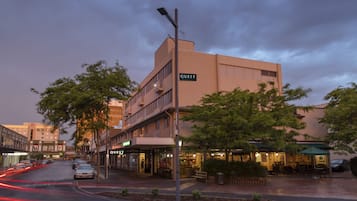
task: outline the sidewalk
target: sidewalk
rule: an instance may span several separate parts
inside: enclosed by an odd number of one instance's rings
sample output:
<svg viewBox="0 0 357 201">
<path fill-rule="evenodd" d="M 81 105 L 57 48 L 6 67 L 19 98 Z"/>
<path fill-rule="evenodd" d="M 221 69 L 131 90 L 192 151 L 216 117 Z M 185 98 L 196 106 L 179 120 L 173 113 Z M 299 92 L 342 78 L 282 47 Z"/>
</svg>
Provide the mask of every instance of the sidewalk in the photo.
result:
<svg viewBox="0 0 357 201">
<path fill-rule="evenodd" d="M 182 194 L 191 194 L 192 190 L 199 190 L 204 195 L 224 195 L 228 196 L 241 195 L 252 195 L 256 193 L 263 195 L 273 195 L 286 196 L 332 198 L 340 198 L 353 200 L 357 200 L 357 192 L 356 188 L 357 184 L 357 178 L 352 176 L 351 172 L 344 173 L 335 173 L 329 177 L 325 178 L 318 178 L 298 176 L 269 176 L 268 181 L 266 185 L 258 184 L 245 185 L 233 184 L 229 184 L 219 185 L 215 183 L 214 179 L 210 179 L 208 183 L 196 182 L 196 180 L 189 178 L 181 179 L 180 188 Z M 176 188 L 176 184 L 174 180 L 167 179 L 150 176 L 138 176 L 133 173 L 120 170 L 110 170 L 108 179 L 102 178 L 98 184 L 95 180 L 82 180 L 78 181 L 78 187 L 83 190 L 94 193 L 108 191 L 117 191 L 125 188 L 132 192 L 151 192 L 151 190 L 156 189 L 163 193 L 175 193 Z"/>
</svg>

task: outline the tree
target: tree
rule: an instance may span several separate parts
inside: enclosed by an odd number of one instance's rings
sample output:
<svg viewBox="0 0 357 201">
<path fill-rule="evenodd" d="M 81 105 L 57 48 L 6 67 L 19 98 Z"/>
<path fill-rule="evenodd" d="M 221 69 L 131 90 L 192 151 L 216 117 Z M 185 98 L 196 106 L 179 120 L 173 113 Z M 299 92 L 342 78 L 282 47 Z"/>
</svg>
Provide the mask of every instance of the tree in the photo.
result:
<svg viewBox="0 0 357 201">
<path fill-rule="evenodd" d="M 52 83 L 41 93 L 34 89 L 32 91 L 40 95 L 40 100 L 37 104 L 37 110 L 39 114 L 43 115 L 43 121 L 48 124 L 52 125 L 56 129 L 60 129 L 66 134 L 66 125 L 72 126 L 76 125 L 76 131 L 74 134 L 75 141 L 77 142 L 83 139 L 83 134 L 87 132 L 92 132 L 96 143 L 98 168 L 97 169 L 98 175 L 100 171 L 99 166 L 99 132 L 108 129 L 108 118 L 109 109 L 108 104 L 111 99 L 124 100 L 128 98 L 135 87 L 136 83 L 130 80 L 125 68 L 116 63 L 113 67 L 107 67 L 105 61 L 100 61 L 90 65 L 85 63 L 82 67 L 86 69 L 86 72 L 74 76 L 74 78 L 61 78 Z"/>
<path fill-rule="evenodd" d="M 325 114 L 323 118 L 319 121 L 323 123 L 328 127 L 329 131 L 327 137 L 327 139 L 334 148 L 345 153 L 357 153 L 357 84 L 352 82 L 350 87 L 339 87 L 335 89 L 330 92 L 325 96 L 325 100 L 329 101 L 326 107 Z"/>
<path fill-rule="evenodd" d="M 233 149 L 242 149 L 243 151 L 250 152 L 257 149 L 256 144 L 251 142 L 258 142 L 276 149 L 277 150 L 283 150 L 290 146 L 295 144 L 294 136 L 298 134 L 295 129 L 300 129 L 304 128 L 304 124 L 299 119 L 295 113 L 298 108 L 308 109 L 308 107 L 300 107 L 288 103 L 306 96 L 309 91 L 301 88 L 291 89 L 289 85 L 284 86 L 282 95 L 280 95 L 279 90 L 275 88 L 273 83 L 261 83 L 257 92 L 251 92 L 247 90 L 236 89 L 231 92 L 218 92 L 204 96 L 201 100 L 201 104 L 192 106 L 189 111 L 183 118 L 184 121 L 191 121 L 193 124 L 193 134 L 185 139 L 195 147 L 206 152 L 212 149 L 220 149 L 226 151 L 226 161 L 228 161 L 228 154 Z"/>
</svg>

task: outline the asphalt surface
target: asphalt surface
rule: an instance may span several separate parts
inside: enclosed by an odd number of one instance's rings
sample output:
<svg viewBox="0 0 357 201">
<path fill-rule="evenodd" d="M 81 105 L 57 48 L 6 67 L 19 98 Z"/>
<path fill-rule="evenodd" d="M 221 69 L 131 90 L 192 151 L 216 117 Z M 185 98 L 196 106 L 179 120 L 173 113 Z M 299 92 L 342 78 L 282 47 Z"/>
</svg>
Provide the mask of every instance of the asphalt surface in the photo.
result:
<svg viewBox="0 0 357 201">
<path fill-rule="evenodd" d="M 352 176 L 351 172 L 346 172 L 342 173 L 336 173 L 322 178 L 314 176 L 291 176 L 269 176 L 267 179 L 267 184 L 226 184 L 221 185 L 217 183 L 214 177 L 211 177 L 207 183 L 199 182 L 192 178 L 185 178 L 180 180 L 180 190 L 181 194 L 192 195 L 192 190 L 197 190 L 201 192 L 203 196 L 220 197 L 234 197 L 251 198 L 253 194 L 259 194 L 268 199 L 277 200 L 312 200 L 316 201 L 321 200 L 329 200 L 333 201 L 340 200 L 357 200 L 357 178 Z M 120 191 L 122 189 L 128 189 L 129 192 L 144 193 L 150 193 L 154 189 L 158 189 L 161 194 L 175 194 L 176 188 L 176 184 L 174 180 L 150 176 L 140 176 L 128 171 L 111 169 L 109 173 L 108 179 L 103 178 L 101 173 L 99 182 L 96 180 L 77 180 L 76 184 L 79 190 L 90 194 L 94 194 L 102 192 Z"/>
</svg>

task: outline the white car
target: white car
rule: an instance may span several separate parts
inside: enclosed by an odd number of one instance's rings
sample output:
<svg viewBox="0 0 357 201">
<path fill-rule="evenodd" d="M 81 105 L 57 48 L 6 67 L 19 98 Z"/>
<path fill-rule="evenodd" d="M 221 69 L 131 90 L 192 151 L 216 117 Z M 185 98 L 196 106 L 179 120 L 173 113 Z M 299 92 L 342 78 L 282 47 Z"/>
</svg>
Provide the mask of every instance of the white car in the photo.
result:
<svg viewBox="0 0 357 201">
<path fill-rule="evenodd" d="M 94 179 L 96 174 L 96 172 L 94 168 L 89 164 L 81 164 L 75 169 L 74 178 L 74 179 L 87 178 Z"/>
</svg>

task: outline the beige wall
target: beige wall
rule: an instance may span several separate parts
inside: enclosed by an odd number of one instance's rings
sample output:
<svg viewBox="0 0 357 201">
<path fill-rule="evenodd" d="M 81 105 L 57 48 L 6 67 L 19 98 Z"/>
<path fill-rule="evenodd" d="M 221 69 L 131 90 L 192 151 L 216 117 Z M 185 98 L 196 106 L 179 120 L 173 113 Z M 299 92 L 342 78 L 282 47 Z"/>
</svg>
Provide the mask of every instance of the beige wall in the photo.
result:
<svg viewBox="0 0 357 201">
<path fill-rule="evenodd" d="M 188 106 L 199 103 L 200 99 L 205 95 L 220 91 L 231 91 L 238 87 L 245 90 L 256 91 L 259 83 L 274 82 L 276 87 L 281 90 L 282 86 L 281 81 L 281 70 L 279 64 L 230 57 L 219 55 L 213 55 L 195 52 L 189 51 L 191 52 L 180 52 L 179 73 L 188 73 L 197 74 L 197 81 L 179 81 L 179 102 L 180 106 Z M 275 72 L 277 76 L 275 77 L 262 75 L 262 70 Z"/>
<path fill-rule="evenodd" d="M 302 121 L 305 122 L 306 126 L 303 130 L 299 130 L 300 135 L 296 137 L 296 140 L 301 141 L 323 141 L 325 136 L 327 135 L 327 129 L 323 124 L 319 123 L 319 119 L 323 117 L 324 115 L 324 109 L 325 105 L 315 105 L 311 110 L 307 111 L 300 110 L 299 109 L 298 114 L 302 116 Z"/>
<path fill-rule="evenodd" d="M 179 58 L 178 73 L 197 74 L 197 81 L 187 81 L 179 80 L 179 106 L 182 107 L 198 104 L 203 96 L 209 94 L 220 91 L 230 91 L 238 87 L 254 91 L 257 89 L 259 83 L 270 81 L 274 82 L 276 86 L 280 91 L 282 87 L 281 68 L 279 64 L 217 55 L 208 54 L 195 51 L 194 44 L 192 41 L 179 40 Z M 175 65 L 174 56 L 174 42 L 171 38 L 167 38 L 162 44 L 155 53 L 155 61 L 154 68 L 150 74 L 140 83 L 140 90 L 133 94 L 132 98 L 128 101 L 125 107 L 126 123 L 126 129 L 134 126 L 170 108 L 174 108 L 175 103 L 174 98 L 175 93 L 174 86 Z M 162 73 L 164 66 L 168 64 L 172 60 L 171 66 L 172 70 L 170 75 L 163 77 Z M 170 103 L 162 101 L 164 95 L 169 92 L 172 99 Z M 269 76 L 263 75 L 262 71 L 266 71 L 273 72 L 274 76 Z M 155 84 L 160 90 L 159 94 L 156 87 L 151 86 Z"/>
</svg>

